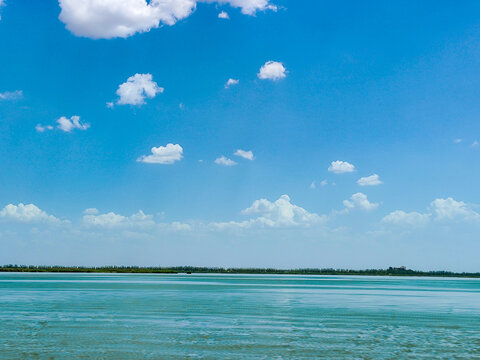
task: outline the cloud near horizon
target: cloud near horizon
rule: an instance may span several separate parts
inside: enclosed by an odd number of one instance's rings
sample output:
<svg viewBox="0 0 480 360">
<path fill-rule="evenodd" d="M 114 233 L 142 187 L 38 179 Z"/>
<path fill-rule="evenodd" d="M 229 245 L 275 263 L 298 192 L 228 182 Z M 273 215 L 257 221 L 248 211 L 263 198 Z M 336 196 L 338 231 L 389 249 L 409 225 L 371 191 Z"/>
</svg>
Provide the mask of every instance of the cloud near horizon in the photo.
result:
<svg viewBox="0 0 480 360">
<path fill-rule="evenodd" d="M 398 225 L 404 225 L 417 226 L 424 225 L 433 220 L 437 222 L 465 222 L 480 223 L 480 214 L 473 209 L 471 205 L 469 205 L 462 201 L 458 201 L 450 197 L 446 198 L 437 198 L 431 202 L 427 212 L 423 213 L 415 212 L 407 212 L 400 210 L 396 210 L 385 216 L 381 221 L 383 223 L 388 223 Z"/>
<path fill-rule="evenodd" d="M 250 215 L 254 217 L 244 221 L 214 222 L 209 225 L 217 229 L 243 228 L 262 227 L 272 228 L 283 227 L 296 227 L 301 226 L 310 227 L 311 225 L 324 223 L 328 217 L 309 212 L 302 207 L 292 204 L 289 195 L 282 195 L 280 198 L 272 202 L 264 198 L 254 201 L 251 206 L 240 212 L 244 215 Z"/>
<path fill-rule="evenodd" d="M 12 220 L 17 222 L 28 223 L 38 223 L 42 222 L 47 223 L 60 223 L 61 221 L 53 215 L 50 215 L 33 204 L 27 204 L 19 203 L 18 205 L 10 204 L 6 205 L 0 212 L 0 219 Z"/>
</svg>

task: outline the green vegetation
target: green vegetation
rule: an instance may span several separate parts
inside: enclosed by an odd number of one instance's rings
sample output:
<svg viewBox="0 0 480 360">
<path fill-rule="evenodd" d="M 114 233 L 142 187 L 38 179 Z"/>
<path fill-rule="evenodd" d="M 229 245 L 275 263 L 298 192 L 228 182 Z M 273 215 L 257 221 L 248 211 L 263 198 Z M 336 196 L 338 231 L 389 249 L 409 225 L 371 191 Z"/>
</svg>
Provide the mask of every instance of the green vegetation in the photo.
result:
<svg viewBox="0 0 480 360">
<path fill-rule="evenodd" d="M 172 274 L 179 273 L 208 273 L 231 274 L 255 274 L 308 275 L 353 275 L 376 276 L 412 276 L 435 277 L 457 277 L 480 278 L 480 273 L 458 273 L 446 271 L 420 271 L 408 269 L 404 267 L 390 267 L 387 269 L 373 269 L 359 270 L 337 269 L 284 269 L 262 268 L 218 268 L 182 266 L 180 267 L 152 267 L 118 266 L 87 267 L 77 266 L 36 266 L 14 265 L 5 265 L 0 267 L 0 272 L 44 272 L 83 273 L 168 273 Z"/>
</svg>

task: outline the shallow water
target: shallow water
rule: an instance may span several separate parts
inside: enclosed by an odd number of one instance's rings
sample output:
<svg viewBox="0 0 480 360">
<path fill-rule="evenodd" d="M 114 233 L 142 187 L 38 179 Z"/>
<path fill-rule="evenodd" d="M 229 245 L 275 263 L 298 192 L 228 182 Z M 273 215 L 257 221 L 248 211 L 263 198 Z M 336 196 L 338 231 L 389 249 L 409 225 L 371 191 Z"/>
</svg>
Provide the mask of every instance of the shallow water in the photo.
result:
<svg viewBox="0 0 480 360">
<path fill-rule="evenodd" d="M 0 359 L 307 359 L 316 358 L 339 359 L 429 359 L 433 358 L 480 359 L 480 279 L 332 276 L 220 275 L 66 274 L 0 273 Z"/>
</svg>

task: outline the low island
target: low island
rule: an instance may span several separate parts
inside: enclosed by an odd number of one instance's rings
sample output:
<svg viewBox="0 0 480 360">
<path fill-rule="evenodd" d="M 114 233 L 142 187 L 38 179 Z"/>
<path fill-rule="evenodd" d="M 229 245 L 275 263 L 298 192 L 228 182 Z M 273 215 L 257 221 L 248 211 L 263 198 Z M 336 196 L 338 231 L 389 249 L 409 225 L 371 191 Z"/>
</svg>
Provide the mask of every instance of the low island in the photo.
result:
<svg viewBox="0 0 480 360">
<path fill-rule="evenodd" d="M 203 274 L 207 273 L 226 274 L 267 274 L 290 275 L 350 275 L 373 276 L 411 276 L 434 277 L 451 277 L 474 278 L 480 278 L 480 273 L 441 271 L 424 271 L 408 269 L 404 266 L 398 267 L 390 267 L 386 269 L 366 269 L 362 270 L 344 269 L 322 268 L 285 269 L 263 268 L 232 268 L 210 267 L 179 266 L 177 267 L 150 267 L 128 266 L 103 266 L 95 267 L 73 266 L 46 266 L 24 265 L 5 265 L 0 267 L 0 272 L 38 272 L 61 273 L 131 273 L 172 274 L 185 273 L 189 274 L 194 273 Z"/>
</svg>

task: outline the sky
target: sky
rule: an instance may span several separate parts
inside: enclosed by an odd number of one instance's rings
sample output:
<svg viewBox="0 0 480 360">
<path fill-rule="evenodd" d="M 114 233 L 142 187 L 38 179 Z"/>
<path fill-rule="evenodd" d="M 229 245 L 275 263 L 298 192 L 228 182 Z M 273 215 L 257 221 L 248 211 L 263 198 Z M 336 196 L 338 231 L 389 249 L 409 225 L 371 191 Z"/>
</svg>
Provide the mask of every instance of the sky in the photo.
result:
<svg viewBox="0 0 480 360">
<path fill-rule="evenodd" d="M 397 266 L 426 270 L 480 271 L 480 143 L 480 3 L 476 1 L 369 2 L 345 1 L 241 0 L 0 0 L 0 264 L 75 265 L 204 266 L 302 268 L 381 268 Z"/>
</svg>

